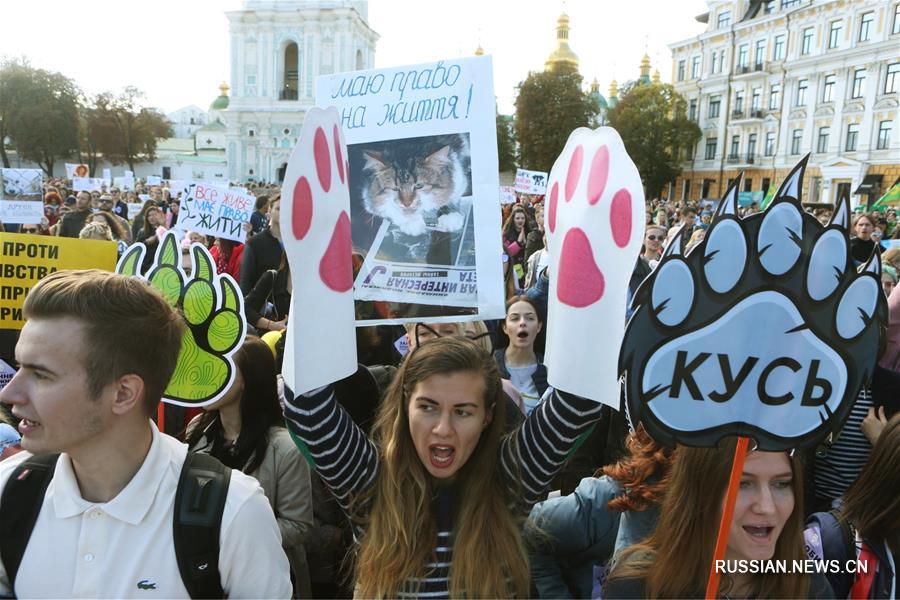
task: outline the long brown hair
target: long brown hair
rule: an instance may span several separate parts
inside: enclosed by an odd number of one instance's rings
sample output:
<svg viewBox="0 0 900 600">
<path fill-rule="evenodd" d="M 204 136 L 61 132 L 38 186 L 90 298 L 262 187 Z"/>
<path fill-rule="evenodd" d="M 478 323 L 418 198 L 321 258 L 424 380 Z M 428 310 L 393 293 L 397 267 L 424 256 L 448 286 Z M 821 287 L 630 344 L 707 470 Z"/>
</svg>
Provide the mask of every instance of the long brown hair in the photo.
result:
<svg viewBox="0 0 900 600">
<path fill-rule="evenodd" d="M 468 372 L 483 376 L 485 385 L 484 403 L 494 414 L 470 458 L 458 472 L 456 485 L 458 502 L 454 509 L 453 560 L 449 576 L 450 597 L 528 597 L 530 576 L 526 550 L 520 530 L 522 519 L 517 519 L 514 494 L 505 486 L 500 459 L 500 451 L 505 421 L 505 406 L 499 372 L 491 356 L 472 342 L 461 337 L 446 337 L 424 343 L 409 354 L 402 364 L 380 407 L 374 428 L 374 439 L 380 450 L 380 469 L 370 497 L 354 499 L 353 506 L 364 506 L 371 498 L 371 510 L 363 523 L 366 528 L 355 564 L 356 596 L 368 598 L 395 597 L 409 578 L 424 578 L 426 563 L 433 560 L 438 530 L 431 506 L 438 484 L 421 463 L 409 433 L 408 405 L 415 385 L 433 375 Z"/>
<path fill-rule="evenodd" d="M 623 488 L 625 493 L 611 500 L 608 504 L 608 509 L 622 511 L 645 511 L 659 504 L 669 483 L 674 450 L 660 445 L 651 437 L 639 422 L 636 429 L 627 436 L 625 443 L 628 454 L 616 464 L 604 467 L 594 475 L 598 476 L 604 474 L 616 480 Z M 652 477 L 657 477 L 656 481 L 649 484 L 647 480 Z"/>
<path fill-rule="evenodd" d="M 512 209 L 508 217 L 502 226 L 504 236 L 508 239 L 515 239 L 518 234 L 515 225 L 515 218 L 516 214 L 521 213 L 525 216 L 525 222 L 523 228 L 526 236 L 532 231 L 532 218 L 524 207 L 520 205 L 515 205 Z"/>
<path fill-rule="evenodd" d="M 648 598 L 669 597 L 691 597 L 703 594 L 712 562 L 722 503 L 727 487 L 737 438 L 724 439 L 718 448 L 700 448 L 678 447 L 657 526 L 653 534 L 644 542 L 627 548 L 618 559 L 609 578 L 643 578 L 646 582 L 645 592 Z M 804 560 L 802 499 L 803 495 L 802 467 L 798 456 L 791 456 L 792 483 L 795 505 L 776 543 L 773 560 Z M 806 596 L 809 582 L 805 575 L 762 574 L 754 577 L 748 596 L 760 598 L 797 598 Z M 733 579 L 723 574 L 720 592 L 728 593 L 733 585 Z"/>
<path fill-rule="evenodd" d="M 874 540 L 886 539 L 894 549 L 900 544 L 900 474 L 900 414 L 895 414 L 890 420 L 876 442 L 864 468 L 856 480 L 845 493 L 840 517 L 854 526 L 863 538 Z"/>
</svg>

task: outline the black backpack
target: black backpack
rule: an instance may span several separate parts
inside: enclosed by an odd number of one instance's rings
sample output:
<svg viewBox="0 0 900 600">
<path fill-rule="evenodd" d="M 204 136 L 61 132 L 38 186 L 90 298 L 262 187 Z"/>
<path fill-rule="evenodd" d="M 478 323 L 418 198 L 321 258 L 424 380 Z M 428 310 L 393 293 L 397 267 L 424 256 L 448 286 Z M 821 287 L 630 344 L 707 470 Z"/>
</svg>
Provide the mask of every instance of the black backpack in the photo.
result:
<svg viewBox="0 0 900 600">
<path fill-rule="evenodd" d="M 209 455 L 189 452 L 182 468 L 176 492 L 173 525 L 174 550 L 183 583 L 192 598 L 224 598 L 218 566 L 220 526 L 232 470 Z M 58 454 L 33 455 L 16 468 L 10 476 L 2 493 L 0 517 L 0 554 L 13 592 L 17 572 L 43 503 L 43 497 L 55 471 Z"/>
</svg>

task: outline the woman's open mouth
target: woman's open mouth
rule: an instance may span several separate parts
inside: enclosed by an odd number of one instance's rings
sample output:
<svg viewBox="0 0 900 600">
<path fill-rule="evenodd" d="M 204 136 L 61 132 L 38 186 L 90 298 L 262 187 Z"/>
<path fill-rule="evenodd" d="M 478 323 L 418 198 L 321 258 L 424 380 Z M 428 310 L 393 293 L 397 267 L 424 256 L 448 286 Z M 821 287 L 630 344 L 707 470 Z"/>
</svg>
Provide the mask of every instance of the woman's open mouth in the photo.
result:
<svg viewBox="0 0 900 600">
<path fill-rule="evenodd" d="M 429 446 L 430 454 L 430 461 L 433 467 L 444 469 L 448 467 L 454 462 L 455 449 L 451 446 L 437 445 Z"/>
<path fill-rule="evenodd" d="M 770 537 L 775 528 L 772 526 L 752 526 L 746 525 L 741 528 L 752 538 L 762 541 L 767 541 Z"/>
</svg>

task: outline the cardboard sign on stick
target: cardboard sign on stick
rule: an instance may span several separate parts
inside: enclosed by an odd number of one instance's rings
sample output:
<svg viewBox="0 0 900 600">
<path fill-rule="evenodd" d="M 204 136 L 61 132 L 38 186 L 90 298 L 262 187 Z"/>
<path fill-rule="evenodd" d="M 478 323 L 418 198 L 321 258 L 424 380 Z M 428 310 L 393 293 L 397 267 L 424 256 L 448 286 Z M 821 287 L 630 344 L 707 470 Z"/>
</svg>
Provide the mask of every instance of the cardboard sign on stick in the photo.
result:
<svg viewBox="0 0 900 600">
<path fill-rule="evenodd" d="M 595 129 L 579 128 L 572 133 L 550 173 L 545 221 L 550 259 L 550 287 L 548 299 L 548 335 L 545 360 L 551 386 L 616 407 L 619 403 L 617 363 L 619 346 L 624 333 L 628 284 L 643 240 L 645 213 L 643 187 L 636 167 L 626 152 L 619 134 L 611 127 Z"/>
<path fill-rule="evenodd" d="M 521 169 L 517 169 L 515 181 L 515 191 L 521 193 L 535 195 L 545 195 L 547 187 L 548 174 L 544 172 Z"/>
<path fill-rule="evenodd" d="M 840 198 L 831 221 L 825 228 L 801 207 L 800 196 L 806 163 L 804 158 L 785 179 L 766 211 L 740 218 L 738 213 L 739 176 L 720 204 L 703 241 L 686 254 L 676 235 L 655 270 L 635 292 L 633 313 L 621 348 L 620 371 L 625 379 L 627 406 L 632 423 L 640 421 L 655 440 L 668 445 L 714 446 L 724 436 L 752 437 L 761 451 L 781 451 L 813 445 L 843 424 L 864 384 L 871 378 L 879 346 L 880 330 L 887 317 L 886 300 L 880 284 L 881 264 L 877 251 L 858 273 L 849 250 L 849 194 Z"/>
<path fill-rule="evenodd" d="M 286 384 L 296 393 L 303 393 L 353 374 L 357 369 L 350 219 L 349 173 L 346 160 L 347 150 L 340 126 L 340 115 L 334 107 L 324 110 L 313 108 L 306 114 L 298 142 L 287 165 L 281 196 L 281 235 L 290 265 L 293 290 L 282 371 Z"/>
<path fill-rule="evenodd" d="M 190 186 L 187 193 L 181 200 L 179 218 L 175 228 L 185 231 L 194 231 L 208 235 L 243 242 L 246 238 L 244 224 L 249 222 L 250 216 L 254 209 L 255 198 L 227 187 L 209 186 L 203 183 L 197 183 Z"/>
<path fill-rule="evenodd" d="M 152 265 L 147 273 L 141 274 L 140 270 L 146 249 L 143 243 L 133 244 L 121 258 L 116 268 L 116 272 L 147 279 L 168 301 L 182 312 L 187 326 L 175 371 L 164 393 L 163 401 L 182 406 L 203 406 L 213 403 L 228 392 L 235 379 L 236 368 L 232 357 L 245 339 L 246 329 L 243 296 L 237 283 L 229 274 L 217 274 L 215 262 L 205 246 L 194 243 L 190 249 L 192 264 L 190 277 L 185 274 L 181 265 L 181 250 L 175 234 L 169 230 L 159 243 Z"/>
<path fill-rule="evenodd" d="M 75 164 L 65 163 L 65 166 L 68 179 L 72 180 L 77 177 L 82 178 L 86 178 L 90 176 L 88 164 Z"/>
<path fill-rule="evenodd" d="M 73 189 L 76 191 L 101 191 L 106 181 L 102 178 L 76 177 L 72 179 L 73 185 Z"/>
<path fill-rule="evenodd" d="M 8 223 L 39 224 L 43 216 L 43 172 L 39 169 L 10 169 L 2 168 L 0 172 L 0 222 Z"/>
</svg>

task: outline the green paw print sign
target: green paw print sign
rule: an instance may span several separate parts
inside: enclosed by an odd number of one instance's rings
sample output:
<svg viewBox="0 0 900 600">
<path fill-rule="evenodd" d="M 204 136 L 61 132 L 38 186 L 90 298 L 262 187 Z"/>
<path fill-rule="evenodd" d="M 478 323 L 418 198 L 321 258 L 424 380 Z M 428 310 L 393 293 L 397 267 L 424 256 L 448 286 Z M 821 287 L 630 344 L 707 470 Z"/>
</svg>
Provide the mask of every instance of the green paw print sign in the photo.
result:
<svg viewBox="0 0 900 600">
<path fill-rule="evenodd" d="M 135 244 L 121 257 L 116 269 L 117 273 L 145 278 L 179 309 L 186 322 L 187 326 L 175 371 L 165 391 L 163 401 L 184 406 L 203 406 L 215 402 L 230 388 L 235 376 L 235 367 L 232 356 L 246 335 L 246 323 L 243 307 L 243 297 L 237 284 L 230 275 L 217 273 L 213 259 L 206 248 L 199 244 L 193 244 L 190 249 L 192 264 L 191 277 L 184 274 L 181 265 L 181 251 L 175 235 L 168 231 L 159 245 L 152 265 L 145 275 L 141 275 L 140 269 L 146 250 L 145 244 Z"/>
</svg>

